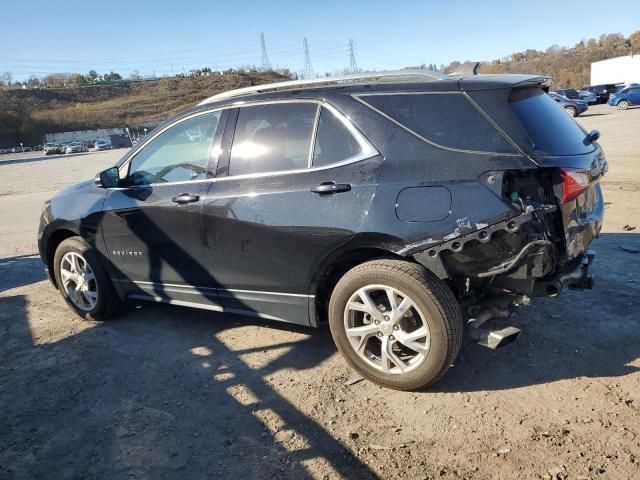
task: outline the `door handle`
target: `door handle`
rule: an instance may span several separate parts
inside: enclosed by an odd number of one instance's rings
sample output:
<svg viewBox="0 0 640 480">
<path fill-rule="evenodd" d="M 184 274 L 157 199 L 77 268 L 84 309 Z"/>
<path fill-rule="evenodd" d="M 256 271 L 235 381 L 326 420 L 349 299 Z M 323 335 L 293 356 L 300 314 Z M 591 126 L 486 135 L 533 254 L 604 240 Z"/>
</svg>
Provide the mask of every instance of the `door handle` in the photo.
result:
<svg viewBox="0 0 640 480">
<path fill-rule="evenodd" d="M 173 202 L 179 204 L 184 204 L 193 203 L 199 201 L 199 196 L 186 193 L 182 193 L 172 199 Z"/>
<path fill-rule="evenodd" d="M 351 184 L 338 184 L 334 182 L 324 182 L 319 185 L 311 189 L 311 192 L 316 193 L 322 195 L 331 195 L 335 193 L 346 192 L 351 190 Z"/>
</svg>

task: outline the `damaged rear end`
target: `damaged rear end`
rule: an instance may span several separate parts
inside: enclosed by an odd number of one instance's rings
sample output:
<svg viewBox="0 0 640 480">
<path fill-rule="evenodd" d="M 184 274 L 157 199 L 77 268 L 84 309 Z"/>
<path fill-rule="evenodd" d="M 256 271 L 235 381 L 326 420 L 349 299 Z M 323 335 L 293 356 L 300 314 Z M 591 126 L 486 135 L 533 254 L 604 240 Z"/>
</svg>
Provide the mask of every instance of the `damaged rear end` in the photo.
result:
<svg viewBox="0 0 640 480">
<path fill-rule="evenodd" d="M 520 331 L 511 327 L 494 330 L 481 328 L 491 318 L 505 318 L 514 306 L 525 304 L 534 296 L 558 296 L 564 288 L 592 289 L 594 281 L 588 269 L 596 253 L 588 248 L 592 240 L 598 236 L 602 226 L 604 206 L 600 180 L 607 170 L 607 163 L 603 151 L 597 142 L 598 132 L 587 132 L 561 109 L 546 93 L 546 84 L 544 79 L 500 89 L 482 88 L 474 89 L 474 82 L 461 80 L 460 85 L 471 100 L 518 149 L 531 163 L 531 167 L 486 171 L 478 180 L 509 206 L 512 216 L 502 221 L 460 235 L 413 255 L 417 260 L 435 270 L 453 286 L 469 318 L 470 334 L 483 345 L 496 348 L 514 340 Z M 470 209 L 479 207 L 469 204 Z"/>
</svg>

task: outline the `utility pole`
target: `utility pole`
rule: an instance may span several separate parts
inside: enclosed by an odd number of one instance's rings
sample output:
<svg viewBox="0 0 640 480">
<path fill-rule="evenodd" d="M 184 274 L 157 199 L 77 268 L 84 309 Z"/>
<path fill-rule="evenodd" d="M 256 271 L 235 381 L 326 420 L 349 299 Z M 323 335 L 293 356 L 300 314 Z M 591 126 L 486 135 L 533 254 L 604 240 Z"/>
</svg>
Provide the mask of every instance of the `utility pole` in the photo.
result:
<svg viewBox="0 0 640 480">
<path fill-rule="evenodd" d="M 261 33 L 260 37 L 261 41 L 262 61 L 262 69 L 263 71 L 267 71 L 272 70 L 272 67 L 269 60 L 266 48 L 265 38 L 264 37 L 264 33 Z"/>
<path fill-rule="evenodd" d="M 350 66 L 349 68 L 351 73 L 356 73 L 358 72 L 358 68 L 355 55 L 355 52 L 353 39 L 349 39 L 348 48 L 350 60 Z"/>
<path fill-rule="evenodd" d="M 313 78 L 314 74 L 309 52 L 307 39 L 306 36 L 303 40 L 304 62 L 303 78 Z"/>
</svg>

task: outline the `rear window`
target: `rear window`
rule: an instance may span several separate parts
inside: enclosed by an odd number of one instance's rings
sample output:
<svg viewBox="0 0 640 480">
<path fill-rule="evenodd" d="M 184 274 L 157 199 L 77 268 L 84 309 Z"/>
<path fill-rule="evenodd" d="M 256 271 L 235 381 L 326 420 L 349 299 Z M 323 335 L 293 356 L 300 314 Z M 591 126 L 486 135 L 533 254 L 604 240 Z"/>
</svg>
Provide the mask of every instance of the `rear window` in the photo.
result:
<svg viewBox="0 0 640 480">
<path fill-rule="evenodd" d="M 428 141 L 444 147 L 470 151 L 508 153 L 516 153 L 514 147 L 496 130 L 482 113 L 462 94 L 446 93 L 444 94 L 390 94 L 361 96 L 362 100 Z"/>
<path fill-rule="evenodd" d="M 541 156 L 554 156 L 575 155 L 588 153 L 594 150 L 594 145 L 584 145 L 586 132 L 566 113 L 562 107 L 541 89 L 524 89 L 522 90 L 514 90 L 511 94 L 509 102 L 513 111 L 524 129 L 534 144 L 533 154 Z"/>
<path fill-rule="evenodd" d="M 578 93 L 576 90 L 572 89 L 568 89 L 563 91 L 565 96 L 570 99 L 578 99 L 580 98 Z"/>
<path fill-rule="evenodd" d="M 325 108 L 322 108 L 317 129 L 317 133 L 313 156 L 313 167 L 326 165 L 354 157 L 361 153 L 362 149 L 355 138 L 332 112 Z"/>
</svg>

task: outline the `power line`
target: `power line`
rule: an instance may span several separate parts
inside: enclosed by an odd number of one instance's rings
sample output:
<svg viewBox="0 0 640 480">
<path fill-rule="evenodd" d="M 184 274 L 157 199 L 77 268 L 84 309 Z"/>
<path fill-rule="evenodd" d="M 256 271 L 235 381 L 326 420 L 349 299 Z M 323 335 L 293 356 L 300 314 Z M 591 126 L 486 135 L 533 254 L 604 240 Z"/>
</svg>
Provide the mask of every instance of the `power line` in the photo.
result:
<svg viewBox="0 0 640 480">
<path fill-rule="evenodd" d="M 303 78 L 313 78 L 314 76 L 313 66 L 312 65 L 309 52 L 307 39 L 306 36 L 303 40 L 304 63 Z"/>
<path fill-rule="evenodd" d="M 356 73 L 359 71 L 358 68 L 355 55 L 355 52 L 353 39 L 349 39 L 348 47 L 349 47 L 350 66 L 349 68 L 351 73 Z"/>
<path fill-rule="evenodd" d="M 261 40 L 262 60 L 262 70 L 266 71 L 272 69 L 271 64 L 269 60 L 266 48 L 264 33 L 261 33 L 261 37 L 260 35 Z"/>
</svg>

